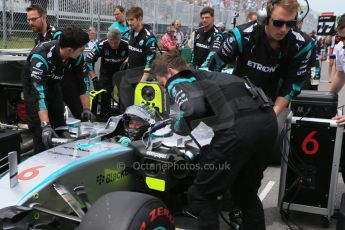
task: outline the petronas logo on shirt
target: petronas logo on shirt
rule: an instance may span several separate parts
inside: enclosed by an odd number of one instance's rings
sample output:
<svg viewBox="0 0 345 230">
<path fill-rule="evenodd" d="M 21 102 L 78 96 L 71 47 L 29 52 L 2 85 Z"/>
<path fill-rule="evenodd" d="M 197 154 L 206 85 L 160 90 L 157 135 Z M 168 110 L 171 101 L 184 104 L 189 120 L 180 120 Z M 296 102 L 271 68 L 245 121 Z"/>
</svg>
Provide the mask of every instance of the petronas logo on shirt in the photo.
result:
<svg viewBox="0 0 345 230">
<path fill-rule="evenodd" d="M 144 40 L 141 40 L 139 43 L 140 46 L 142 46 L 144 42 Z"/>
</svg>

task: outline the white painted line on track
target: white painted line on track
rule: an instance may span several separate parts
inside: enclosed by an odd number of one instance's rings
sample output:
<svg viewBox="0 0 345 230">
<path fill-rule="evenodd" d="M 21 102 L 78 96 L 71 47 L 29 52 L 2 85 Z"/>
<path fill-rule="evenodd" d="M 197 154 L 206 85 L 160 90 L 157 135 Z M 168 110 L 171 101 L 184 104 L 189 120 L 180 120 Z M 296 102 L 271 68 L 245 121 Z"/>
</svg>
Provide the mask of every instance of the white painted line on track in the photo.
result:
<svg viewBox="0 0 345 230">
<path fill-rule="evenodd" d="M 275 183 L 274 181 L 269 181 L 265 187 L 262 191 L 259 196 L 259 197 L 262 202 L 264 199 L 273 187 Z"/>
</svg>

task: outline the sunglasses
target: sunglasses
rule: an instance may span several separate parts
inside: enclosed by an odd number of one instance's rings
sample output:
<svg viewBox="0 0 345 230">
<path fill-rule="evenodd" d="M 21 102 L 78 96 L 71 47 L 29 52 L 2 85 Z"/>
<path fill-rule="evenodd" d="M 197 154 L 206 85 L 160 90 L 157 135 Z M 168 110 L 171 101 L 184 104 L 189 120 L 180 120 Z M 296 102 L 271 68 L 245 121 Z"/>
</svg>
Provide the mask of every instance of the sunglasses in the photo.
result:
<svg viewBox="0 0 345 230">
<path fill-rule="evenodd" d="M 295 27 L 297 25 L 297 21 L 295 20 L 288 21 L 278 20 L 272 19 L 273 23 L 274 26 L 277 27 L 281 27 L 285 24 L 286 26 L 292 28 L 290 27 Z"/>
</svg>

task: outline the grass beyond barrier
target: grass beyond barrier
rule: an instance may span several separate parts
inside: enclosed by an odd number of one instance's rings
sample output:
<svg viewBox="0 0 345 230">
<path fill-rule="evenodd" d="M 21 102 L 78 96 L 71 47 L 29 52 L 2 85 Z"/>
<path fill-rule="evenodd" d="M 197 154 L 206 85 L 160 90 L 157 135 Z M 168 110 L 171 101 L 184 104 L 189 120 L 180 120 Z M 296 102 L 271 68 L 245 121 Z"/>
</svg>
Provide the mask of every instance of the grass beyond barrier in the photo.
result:
<svg viewBox="0 0 345 230">
<path fill-rule="evenodd" d="M 11 49 L 29 48 L 33 48 L 34 46 L 34 38 L 32 37 L 24 37 L 10 36 L 7 40 L 7 46 L 6 48 Z M 1 48 L 5 48 L 4 46 L 2 37 L 0 41 L 0 46 Z"/>
</svg>

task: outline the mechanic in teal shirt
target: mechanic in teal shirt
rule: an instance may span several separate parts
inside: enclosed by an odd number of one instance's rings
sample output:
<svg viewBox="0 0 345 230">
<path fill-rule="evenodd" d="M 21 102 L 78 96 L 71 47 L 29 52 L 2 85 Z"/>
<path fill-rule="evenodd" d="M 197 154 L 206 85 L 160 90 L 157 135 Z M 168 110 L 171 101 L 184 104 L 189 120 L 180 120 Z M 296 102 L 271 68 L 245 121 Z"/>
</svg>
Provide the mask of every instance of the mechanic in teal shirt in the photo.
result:
<svg viewBox="0 0 345 230">
<path fill-rule="evenodd" d="M 108 29 L 109 30 L 116 28 L 120 31 L 123 37 L 123 38 L 128 39 L 128 32 L 130 28 L 125 18 L 125 14 L 124 9 L 122 6 L 119 5 L 115 7 L 114 10 L 113 14 L 116 20 Z"/>
</svg>

